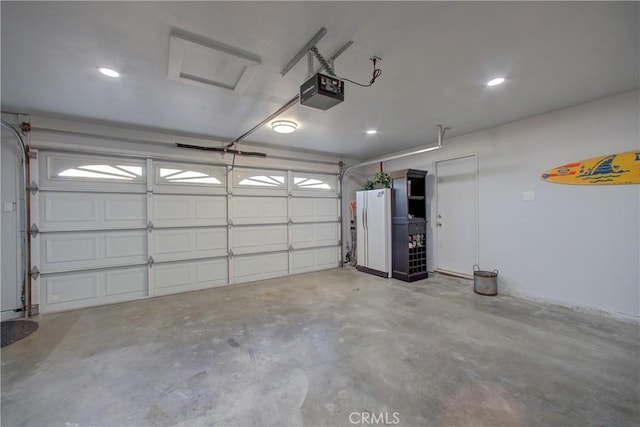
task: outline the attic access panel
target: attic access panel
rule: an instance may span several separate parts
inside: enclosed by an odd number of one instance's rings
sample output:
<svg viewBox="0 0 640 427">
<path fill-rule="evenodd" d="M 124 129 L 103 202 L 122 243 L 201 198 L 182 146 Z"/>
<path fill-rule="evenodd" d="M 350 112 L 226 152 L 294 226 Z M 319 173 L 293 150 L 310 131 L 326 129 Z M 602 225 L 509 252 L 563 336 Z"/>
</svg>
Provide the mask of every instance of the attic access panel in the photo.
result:
<svg viewBox="0 0 640 427">
<path fill-rule="evenodd" d="M 169 58 L 169 65 L 168 74 L 170 78 L 201 86 L 222 88 L 239 93 L 243 92 L 256 74 L 261 64 L 261 59 L 256 55 L 222 43 L 195 35 L 174 32 L 170 35 Z"/>
</svg>

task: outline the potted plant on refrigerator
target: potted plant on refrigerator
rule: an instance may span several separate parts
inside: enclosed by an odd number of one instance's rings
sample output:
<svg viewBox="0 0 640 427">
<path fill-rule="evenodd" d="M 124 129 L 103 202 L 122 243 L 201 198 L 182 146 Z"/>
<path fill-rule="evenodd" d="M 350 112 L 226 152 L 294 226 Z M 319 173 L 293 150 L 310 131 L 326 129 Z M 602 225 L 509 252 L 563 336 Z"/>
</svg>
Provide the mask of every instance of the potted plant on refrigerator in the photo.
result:
<svg viewBox="0 0 640 427">
<path fill-rule="evenodd" d="M 364 183 L 363 190 L 368 190 L 386 188 L 391 188 L 391 179 L 389 174 L 382 171 L 380 171 L 375 174 L 373 178 L 369 179 Z"/>
</svg>

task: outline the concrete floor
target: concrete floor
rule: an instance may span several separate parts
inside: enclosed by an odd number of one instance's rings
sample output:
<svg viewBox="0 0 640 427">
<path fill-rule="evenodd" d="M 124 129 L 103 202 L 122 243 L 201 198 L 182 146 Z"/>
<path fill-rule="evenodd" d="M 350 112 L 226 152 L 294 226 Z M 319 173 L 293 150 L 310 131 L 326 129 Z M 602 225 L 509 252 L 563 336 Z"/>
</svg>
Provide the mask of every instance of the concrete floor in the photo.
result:
<svg viewBox="0 0 640 427">
<path fill-rule="evenodd" d="M 223 425 L 248 426 L 343 426 L 382 423 L 410 426 L 471 425 L 504 426 L 628 426 L 640 423 L 640 327 L 632 324 L 504 296 L 484 297 L 472 293 L 471 282 L 439 276 L 411 284 L 378 278 L 347 268 L 39 317 L 40 329 L 33 335 L 2 350 L 2 426 L 200 426 Z"/>
</svg>

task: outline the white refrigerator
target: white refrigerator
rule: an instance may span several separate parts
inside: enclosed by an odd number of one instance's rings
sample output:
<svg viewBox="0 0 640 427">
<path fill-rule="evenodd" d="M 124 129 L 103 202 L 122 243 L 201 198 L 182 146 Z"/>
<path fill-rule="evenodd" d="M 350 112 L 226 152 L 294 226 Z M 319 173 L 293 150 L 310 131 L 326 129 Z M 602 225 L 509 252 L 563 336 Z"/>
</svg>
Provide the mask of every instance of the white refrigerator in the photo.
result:
<svg viewBox="0 0 640 427">
<path fill-rule="evenodd" d="M 356 194 L 357 216 L 356 220 L 357 228 L 357 269 L 369 273 L 384 277 L 391 277 L 392 270 L 391 253 L 391 189 L 375 189 L 377 190 L 359 191 Z"/>
</svg>

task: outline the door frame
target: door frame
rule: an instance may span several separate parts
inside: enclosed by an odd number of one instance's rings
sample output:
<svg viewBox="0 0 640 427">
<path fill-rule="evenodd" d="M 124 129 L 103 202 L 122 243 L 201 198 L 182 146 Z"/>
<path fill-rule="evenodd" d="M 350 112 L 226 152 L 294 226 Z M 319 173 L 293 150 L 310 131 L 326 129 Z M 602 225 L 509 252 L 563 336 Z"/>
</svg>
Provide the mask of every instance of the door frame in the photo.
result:
<svg viewBox="0 0 640 427">
<path fill-rule="evenodd" d="M 434 249 L 434 271 L 466 278 L 472 278 L 473 276 L 441 269 L 439 267 L 439 231 L 437 225 L 437 217 L 439 209 L 438 170 L 438 164 L 443 162 L 462 159 L 471 157 L 475 160 L 474 164 L 475 168 L 475 190 L 474 207 L 475 229 L 475 260 L 475 264 L 479 265 L 480 252 L 479 239 L 479 165 L 477 152 L 473 152 L 455 156 L 434 160 L 435 181 L 434 186 L 435 206 L 434 219 L 436 219 L 434 226 L 435 230 Z"/>
<path fill-rule="evenodd" d="M 21 236 L 26 226 L 23 225 L 24 219 L 24 201 L 27 196 L 26 191 L 22 189 L 22 182 L 24 178 L 19 175 L 22 168 L 22 160 L 19 151 L 21 148 L 18 143 L 15 143 L 16 156 L 11 158 L 15 166 L 15 180 L 14 184 L 16 197 L 15 204 L 16 223 L 15 232 L 11 237 L 16 243 L 17 253 L 15 269 L 17 274 L 15 286 L 16 286 L 17 296 L 15 308 L 1 312 L 1 320 L 6 320 L 25 317 L 25 301 L 23 297 L 26 293 L 26 287 L 27 281 L 24 271 L 26 251 L 24 238 Z M 14 142 L 5 142 L 3 146 Z M 8 286 L 3 281 L 2 286 Z M 0 159 L 3 157 L 0 152 Z M 2 178 L 0 176 L 0 183 Z"/>
</svg>

